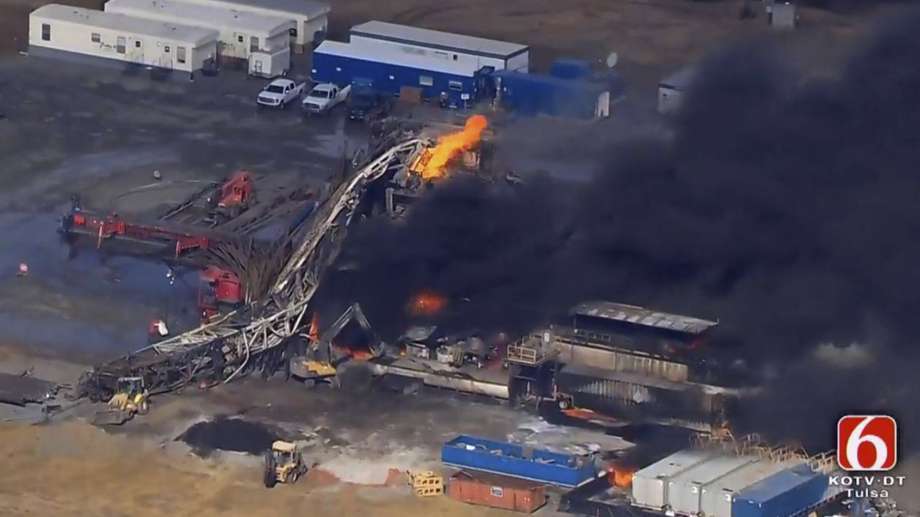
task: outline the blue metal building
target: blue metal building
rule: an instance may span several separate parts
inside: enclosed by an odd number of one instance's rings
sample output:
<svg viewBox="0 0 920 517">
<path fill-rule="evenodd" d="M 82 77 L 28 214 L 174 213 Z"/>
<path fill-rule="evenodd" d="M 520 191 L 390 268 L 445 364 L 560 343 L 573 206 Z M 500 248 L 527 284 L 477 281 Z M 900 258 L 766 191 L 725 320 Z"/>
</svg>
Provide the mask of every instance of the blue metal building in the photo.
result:
<svg viewBox="0 0 920 517">
<path fill-rule="evenodd" d="M 313 53 L 312 80 L 319 82 L 329 82 L 344 85 L 359 81 L 370 84 L 378 91 L 396 96 L 402 87 L 415 87 L 420 89 L 424 98 L 439 98 L 442 93 L 447 95 L 453 105 L 461 106 L 475 101 L 482 82 L 480 71 L 476 64 L 461 61 L 457 62 L 406 53 L 383 46 L 375 48 L 327 40 L 317 47 Z"/>
<path fill-rule="evenodd" d="M 611 105 L 624 94 L 625 88 L 622 79 L 612 71 L 600 77 L 593 74 L 588 63 L 576 60 L 557 60 L 552 66 L 549 75 L 539 74 L 527 74 L 506 70 L 499 70 L 492 74 L 500 103 L 503 108 L 522 115 L 543 115 L 580 118 L 603 118 L 609 116 Z"/>
</svg>

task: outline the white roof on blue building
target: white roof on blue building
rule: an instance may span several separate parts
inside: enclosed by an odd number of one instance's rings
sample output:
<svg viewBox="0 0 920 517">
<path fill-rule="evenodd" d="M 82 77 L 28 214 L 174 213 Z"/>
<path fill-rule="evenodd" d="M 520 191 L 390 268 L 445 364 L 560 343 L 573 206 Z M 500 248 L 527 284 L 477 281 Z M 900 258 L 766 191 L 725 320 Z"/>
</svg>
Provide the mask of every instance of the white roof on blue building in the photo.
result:
<svg viewBox="0 0 920 517">
<path fill-rule="evenodd" d="M 410 54 L 382 46 L 370 48 L 331 40 L 326 40 L 314 50 L 314 54 L 323 54 L 362 60 L 412 68 L 426 71 L 442 73 L 465 77 L 473 77 L 478 70 L 475 64 Z"/>
<path fill-rule="evenodd" d="M 190 25 L 152 21 L 147 19 L 131 16 L 57 4 L 48 4 L 33 11 L 32 15 L 46 20 L 75 23 L 90 27 L 95 27 L 123 32 L 127 34 L 142 35 L 156 38 L 169 39 L 197 46 L 217 40 L 219 34 L 214 30 Z"/>
<path fill-rule="evenodd" d="M 452 50 L 484 56 L 499 58 L 508 58 L 528 50 L 528 46 L 520 44 L 439 31 L 379 21 L 374 20 L 354 26 L 350 30 L 350 35 L 355 35 L 401 43 L 412 44 L 445 50 Z"/>
<path fill-rule="evenodd" d="M 203 27 L 238 31 L 242 30 L 260 35 L 271 36 L 287 31 L 295 26 L 294 21 L 282 17 L 265 15 L 249 12 L 244 12 L 226 7 L 186 3 L 182 1 L 156 0 L 108 0 L 104 7 L 106 12 L 112 12 L 169 22 L 184 20 Z"/>
</svg>

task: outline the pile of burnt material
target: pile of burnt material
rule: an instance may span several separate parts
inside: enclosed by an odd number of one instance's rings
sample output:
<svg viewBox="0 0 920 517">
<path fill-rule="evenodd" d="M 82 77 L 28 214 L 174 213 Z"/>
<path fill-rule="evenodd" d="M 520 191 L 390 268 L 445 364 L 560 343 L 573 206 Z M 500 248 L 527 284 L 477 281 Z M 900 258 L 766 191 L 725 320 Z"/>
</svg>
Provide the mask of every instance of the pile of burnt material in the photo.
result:
<svg viewBox="0 0 920 517">
<path fill-rule="evenodd" d="M 220 416 L 213 420 L 200 422 L 193 425 L 180 435 L 176 440 L 185 442 L 190 446 L 195 454 L 205 457 L 218 450 L 247 453 L 255 455 L 261 455 L 272 448 L 272 443 L 279 438 L 278 434 L 267 426 L 263 424 L 238 418 L 231 418 Z"/>
</svg>

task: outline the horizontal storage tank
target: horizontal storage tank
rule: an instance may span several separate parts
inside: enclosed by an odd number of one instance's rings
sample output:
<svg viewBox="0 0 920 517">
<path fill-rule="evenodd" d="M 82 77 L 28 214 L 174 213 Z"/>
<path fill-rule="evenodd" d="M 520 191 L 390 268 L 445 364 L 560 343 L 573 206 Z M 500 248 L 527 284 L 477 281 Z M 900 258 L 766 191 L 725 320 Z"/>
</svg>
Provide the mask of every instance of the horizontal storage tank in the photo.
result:
<svg viewBox="0 0 920 517">
<path fill-rule="evenodd" d="M 787 517 L 796 515 L 823 501 L 829 485 L 828 476 L 815 472 L 803 464 L 781 471 L 742 490 L 735 495 L 732 504 L 732 517 Z"/>
<path fill-rule="evenodd" d="M 711 452 L 700 449 L 688 449 L 673 454 L 636 472 L 632 482 L 632 497 L 635 505 L 656 510 L 662 510 L 666 504 L 668 484 L 670 478 L 701 463 L 712 456 Z"/>
<path fill-rule="evenodd" d="M 768 460 L 761 460 L 743 467 L 703 487 L 701 491 L 701 502 L 700 507 L 701 513 L 707 517 L 732 517 L 732 499 L 736 493 L 786 468 L 795 466 L 795 462 L 776 462 Z"/>
<path fill-rule="evenodd" d="M 558 486 L 571 487 L 577 486 L 595 477 L 596 471 L 592 461 L 567 454 L 563 454 L 502 442 L 464 435 L 460 435 L 444 444 L 441 458 L 443 463 L 451 466 L 541 482 Z"/>
<path fill-rule="evenodd" d="M 721 454 L 713 458 L 701 463 L 674 476 L 669 480 L 666 504 L 675 513 L 685 515 L 696 515 L 700 510 L 701 488 L 755 461 L 756 457 Z"/>
</svg>

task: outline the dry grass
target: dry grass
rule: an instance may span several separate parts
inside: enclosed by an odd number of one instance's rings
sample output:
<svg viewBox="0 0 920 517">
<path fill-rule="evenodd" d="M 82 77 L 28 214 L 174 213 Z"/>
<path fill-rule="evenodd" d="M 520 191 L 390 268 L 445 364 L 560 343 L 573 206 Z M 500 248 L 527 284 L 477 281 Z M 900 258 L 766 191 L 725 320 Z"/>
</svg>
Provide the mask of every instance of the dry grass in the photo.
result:
<svg viewBox="0 0 920 517">
<path fill-rule="evenodd" d="M 261 464 L 257 458 L 212 460 L 202 460 L 182 452 L 175 446 L 167 447 L 135 437 L 114 436 L 85 424 L 70 422 L 43 426 L 0 425 L 0 457 L 4 458 L 0 476 L 0 516 L 31 515 L 80 516 L 92 515 L 127 516 L 161 515 L 182 516 L 236 515 L 243 516 L 312 515 L 320 516 L 371 515 L 387 517 L 422 515 L 460 516 L 465 515 L 508 515 L 461 504 L 447 498 L 417 499 L 404 488 L 377 488 L 312 482 L 310 477 L 293 486 L 281 485 L 269 491 L 261 485 Z"/>
</svg>

